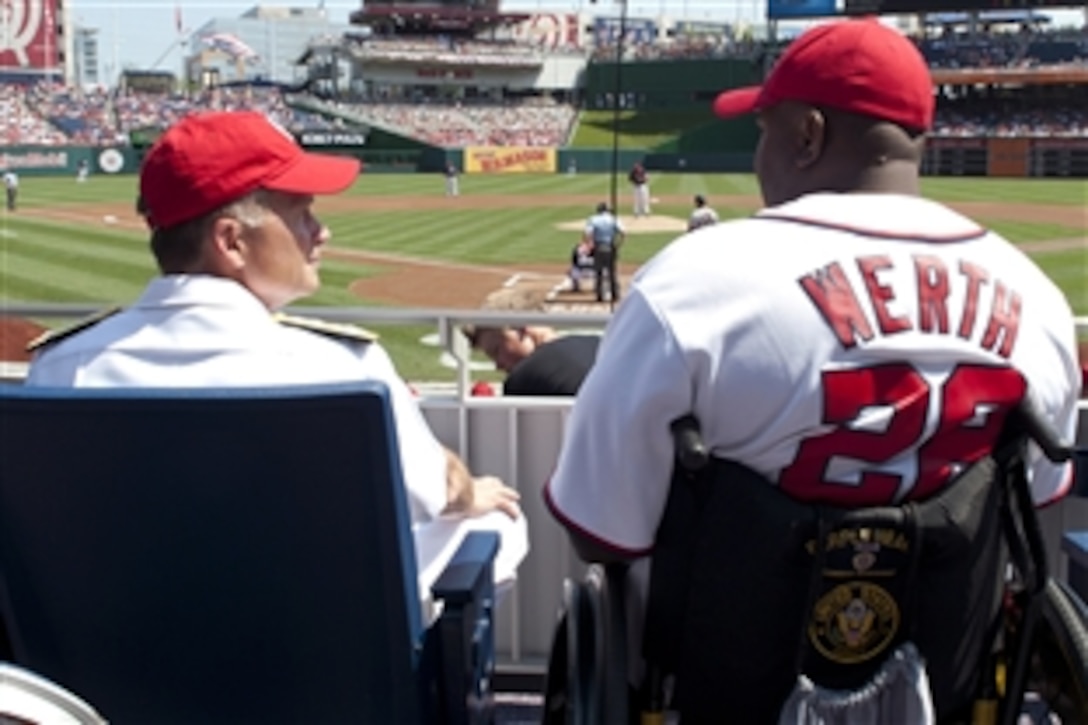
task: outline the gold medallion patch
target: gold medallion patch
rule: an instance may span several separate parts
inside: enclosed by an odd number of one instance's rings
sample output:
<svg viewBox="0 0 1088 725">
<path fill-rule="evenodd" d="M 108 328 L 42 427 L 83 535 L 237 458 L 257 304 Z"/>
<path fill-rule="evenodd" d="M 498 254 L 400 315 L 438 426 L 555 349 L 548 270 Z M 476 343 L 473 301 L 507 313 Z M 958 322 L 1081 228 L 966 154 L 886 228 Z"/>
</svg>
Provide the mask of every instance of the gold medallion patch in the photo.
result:
<svg viewBox="0 0 1088 725">
<path fill-rule="evenodd" d="M 809 628 L 809 637 L 816 649 L 826 658 L 839 664 L 855 664 L 863 662 L 880 653 L 892 642 L 900 623 L 900 613 L 894 598 L 882 586 L 860 581 L 853 581 L 833 588 L 816 602 Z"/>
</svg>

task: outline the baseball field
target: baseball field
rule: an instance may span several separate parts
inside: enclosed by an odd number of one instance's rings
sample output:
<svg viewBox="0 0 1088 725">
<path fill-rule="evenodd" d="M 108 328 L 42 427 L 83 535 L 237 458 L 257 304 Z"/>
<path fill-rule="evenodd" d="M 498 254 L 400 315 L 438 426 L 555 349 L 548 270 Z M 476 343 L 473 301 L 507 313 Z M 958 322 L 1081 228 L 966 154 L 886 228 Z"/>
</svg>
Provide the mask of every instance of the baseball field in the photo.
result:
<svg viewBox="0 0 1088 725">
<path fill-rule="evenodd" d="M 364 174 L 347 194 L 318 200 L 316 211 L 334 235 L 322 258 L 323 290 L 298 306 L 376 306 L 477 308 L 487 293 L 506 285 L 527 285 L 550 290 L 562 281 L 582 223 L 597 203 L 610 198 L 611 178 L 605 174 L 473 175 L 461 177 L 461 196 L 445 198 L 442 175 Z M 134 208 L 136 177 L 97 177 L 78 185 L 73 178 L 23 178 L 17 211 L 0 217 L 0 309 L 10 302 L 62 302 L 94 305 L 124 304 L 135 297 L 155 270 L 147 245 L 145 229 Z M 947 202 L 1021 246 L 1060 285 L 1078 315 L 1088 315 L 1088 180 L 927 178 L 923 183 L 926 195 Z M 658 174 L 652 175 L 653 217 L 630 220 L 630 192 L 622 178 L 619 186 L 620 213 L 631 230 L 620 267 L 628 275 L 683 229 L 694 193 L 704 193 L 723 219 L 747 215 L 759 207 L 758 185 L 751 175 Z M 403 374 L 413 380 L 450 379 L 450 371 L 439 364 L 437 348 L 420 342 L 433 329 L 414 327 L 383 327 L 379 332 Z M 558 294 L 557 301 L 578 301 L 570 295 Z"/>
</svg>

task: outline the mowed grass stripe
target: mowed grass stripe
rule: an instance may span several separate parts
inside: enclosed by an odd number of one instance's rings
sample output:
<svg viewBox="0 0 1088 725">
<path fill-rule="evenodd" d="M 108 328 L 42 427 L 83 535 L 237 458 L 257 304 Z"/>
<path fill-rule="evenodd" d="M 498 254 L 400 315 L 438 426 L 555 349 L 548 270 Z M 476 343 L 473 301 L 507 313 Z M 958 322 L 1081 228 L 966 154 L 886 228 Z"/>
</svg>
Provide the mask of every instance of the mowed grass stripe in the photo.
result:
<svg viewBox="0 0 1088 725">
<path fill-rule="evenodd" d="M 100 299 L 87 296 L 71 290 L 62 282 L 49 280 L 35 276 L 33 272 L 20 269 L 18 273 L 4 275 L 0 280 L 0 310 L 3 310 L 4 303 L 21 302 L 31 303 L 46 301 L 53 303 L 101 303 Z M 50 327 L 58 324 L 55 320 L 42 323 Z"/>
<path fill-rule="evenodd" d="M 49 177 L 31 177 L 21 180 L 19 200 L 21 206 L 49 206 L 75 203 L 104 202 L 114 205 L 121 203 L 130 203 L 134 206 L 138 190 L 137 176 L 112 177 L 98 176 L 83 184 L 78 184 L 66 177 L 55 178 Z"/>
<path fill-rule="evenodd" d="M 922 186 L 926 195 L 944 201 L 1016 202 L 1061 205 L 1084 205 L 1088 196 L 1088 181 L 1079 179 L 1003 179 L 979 177 L 923 177 Z M 553 174 L 461 175 L 462 194 L 514 195 L 537 194 L 609 194 L 612 176 L 608 173 L 579 173 L 573 177 L 561 172 Z M 136 176 L 110 177 L 94 176 L 87 184 L 78 184 L 66 177 L 25 177 L 20 188 L 20 205 L 63 204 L 93 202 L 106 202 L 110 204 L 134 204 L 137 191 Z M 701 193 L 728 195 L 758 195 L 758 183 L 752 174 L 683 174 L 651 171 L 651 189 L 656 194 L 678 194 Z M 364 173 L 347 193 L 351 196 L 444 196 L 444 184 L 441 174 L 369 174 Z M 618 188 L 621 196 L 630 196 L 625 169 L 619 169 Z"/>
<path fill-rule="evenodd" d="M 1058 224 L 1036 222 L 1001 220 L 989 220 L 984 224 L 990 229 L 1018 245 L 1052 240 L 1082 238 L 1086 236 L 1086 230 Z"/>
<path fill-rule="evenodd" d="M 322 306 L 355 306 L 363 304 L 373 306 L 379 304 L 375 301 L 361 298 L 349 291 L 350 284 L 357 280 L 373 276 L 380 273 L 379 269 L 369 266 L 346 263 L 330 262 L 324 259 L 321 264 L 321 287 L 317 293 L 306 300 L 307 305 Z"/>
<path fill-rule="evenodd" d="M 139 244 L 130 239 L 119 239 L 109 234 L 95 231 L 76 231 L 64 225 L 20 220 L 8 227 L 9 234 L 0 239 L 0 248 L 25 258 L 65 265 L 67 276 L 98 274 L 108 278 L 133 279 L 144 279 L 155 270 L 146 242 Z"/>
<path fill-rule="evenodd" d="M 54 241 L 40 244 L 7 247 L 14 263 L 20 260 L 31 260 L 55 265 L 65 271 L 65 276 L 82 276 L 91 275 L 106 280 L 135 281 L 146 280 L 150 275 L 155 273 L 155 268 L 146 254 L 141 258 L 135 255 L 126 260 L 98 256 L 96 248 L 81 247 L 73 250 L 70 245 L 61 245 Z"/>
<path fill-rule="evenodd" d="M 1040 267 L 1062 290 L 1076 314 L 1083 315 L 1088 314 L 1088 256 L 1083 249 L 1033 253 L 1029 246 L 1024 249 Z"/>
<path fill-rule="evenodd" d="M 378 212 L 368 215 L 366 222 L 345 223 L 343 219 L 334 221 L 339 231 L 334 238 L 335 243 L 357 249 L 463 262 L 476 261 L 475 257 L 452 251 L 465 242 L 471 249 L 475 238 L 482 244 L 489 244 L 505 235 L 502 226 L 496 219 L 484 215 L 478 210 L 454 210 L 450 211 L 423 210 Z M 504 212 L 498 211 L 495 216 L 501 216 Z"/>
<path fill-rule="evenodd" d="M 445 254 L 439 254 L 443 247 L 441 240 L 435 238 L 443 229 L 458 228 L 448 212 L 428 211 L 405 211 L 368 212 L 364 218 L 329 217 L 328 223 L 334 234 L 331 244 L 361 250 L 388 252 L 416 256 L 429 256 L 436 255 L 440 258 L 445 258 Z"/>
<path fill-rule="evenodd" d="M 1088 181 L 1077 179 L 1023 179 L 926 177 L 921 181 L 924 195 L 948 202 L 967 201 L 1000 203 L 1005 202 L 1050 205 L 1085 205 L 1088 198 Z"/>
<path fill-rule="evenodd" d="M 51 301 L 117 301 L 138 293 L 152 273 L 150 268 L 137 279 L 74 268 L 68 263 L 45 260 L 37 257 L 25 255 L 15 250 L 9 250 L 2 256 L 3 274 L 0 278 L 0 295 L 7 299 Z M 27 292 L 34 289 L 40 289 L 43 285 L 56 291 L 55 295 L 41 298 L 27 297 Z"/>
<path fill-rule="evenodd" d="M 494 211 L 491 216 L 465 226 L 458 234 L 449 236 L 449 253 L 479 263 L 494 265 L 519 264 L 555 260 L 557 251 L 549 241 L 549 232 L 555 232 L 555 209 L 505 209 Z M 567 256 L 563 252 L 558 259 Z"/>
<path fill-rule="evenodd" d="M 109 273 L 111 266 L 121 277 L 145 275 L 153 269 L 150 252 L 146 244 L 141 247 L 130 243 L 123 245 L 111 244 L 109 239 L 89 239 L 79 244 L 73 244 L 71 233 L 60 235 L 22 232 L 17 238 L 3 240 L 3 247 L 30 257 L 40 258 L 47 261 L 64 262 L 85 272 L 96 271 Z"/>
<path fill-rule="evenodd" d="M 338 219 L 329 220 L 335 231 L 333 245 L 363 250 L 408 255 L 419 258 L 492 265 L 506 265 L 555 261 L 557 252 L 562 259 L 577 236 L 577 232 L 565 232 L 556 228 L 558 221 L 580 221 L 589 215 L 586 210 L 557 210 L 553 208 L 505 208 L 482 212 L 473 210 L 402 212 L 376 212 L 365 223 L 347 223 Z"/>
<path fill-rule="evenodd" d="M 25 232 L 63 235 L 70 240 L 93 241 L 115 246 L 148 249 L 148 238 L 146 232 L 127 227 L 113 226 L 106 228 L 91 226 L 80 220 L 69 220 L 40 217 L 14 216 L 3 220 L 4 228 Z"/>
</svg>

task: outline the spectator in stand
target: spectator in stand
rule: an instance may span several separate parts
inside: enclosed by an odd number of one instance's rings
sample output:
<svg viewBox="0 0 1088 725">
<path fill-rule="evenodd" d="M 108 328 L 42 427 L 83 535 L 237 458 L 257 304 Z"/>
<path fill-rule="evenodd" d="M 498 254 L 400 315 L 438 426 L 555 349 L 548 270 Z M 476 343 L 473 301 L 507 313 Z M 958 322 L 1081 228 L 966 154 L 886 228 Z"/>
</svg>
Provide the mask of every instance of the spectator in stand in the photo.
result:
<svg viewBox="0 0 1088 725">
<path fill-rule="evenodd" d="M 503 387 L 504 395 L 525 396 L 574 396 L 594 363 L 600 338 L 597 334 L 562 334 L 552 327 L 536 325 L 500 326 L 472 325 L 461 328 L 473 348 L 480 350 L 492 360 L 499 369 L 508 374 Z M 483 309 L 527 312 L 544 311 L 543 299 L 538 295 L 524 291 L 505 289 L 491 294 L 483 304 Z"/>
</svg>

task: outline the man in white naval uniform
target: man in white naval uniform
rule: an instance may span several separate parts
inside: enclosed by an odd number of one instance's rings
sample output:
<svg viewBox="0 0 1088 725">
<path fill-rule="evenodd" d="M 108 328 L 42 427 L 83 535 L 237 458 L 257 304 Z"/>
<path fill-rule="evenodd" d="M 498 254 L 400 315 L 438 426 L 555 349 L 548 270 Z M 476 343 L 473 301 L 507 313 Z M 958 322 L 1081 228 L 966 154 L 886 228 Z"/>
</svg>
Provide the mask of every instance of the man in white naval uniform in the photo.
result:
<svg viewBox="0 0 1088 725">
<path fill-rule="evenodd" d="M 492 476 L 472 477 L 462 461 L 435 439 L 410 392 L 382 347 L 362 328 L 278 315 L 278 309 L 319 289 L 318 262 L 331 233 L 312 214 L 313 195 L 338 193 L 354 183 L 360 165 L 353 159 L 305 153 L 293 139 L 257 112 L 192 114 L 170 128 L 151 149 L 141 168 L 139 205 L 152 231 L 151 246 L 161 272 L 133 305 L 37 340 L 26 384 L 41 386 L 104 386 L 179 387 L 278 385 L 375 380 L 388 385 L 416 537 L 422 582 L 453 549 L 452 541 L 468 528 L 498 529 L 503 537 L 495 577 L 509 580 L 527 551 L 527 532 L 516 492 Z"/>
</svg>

